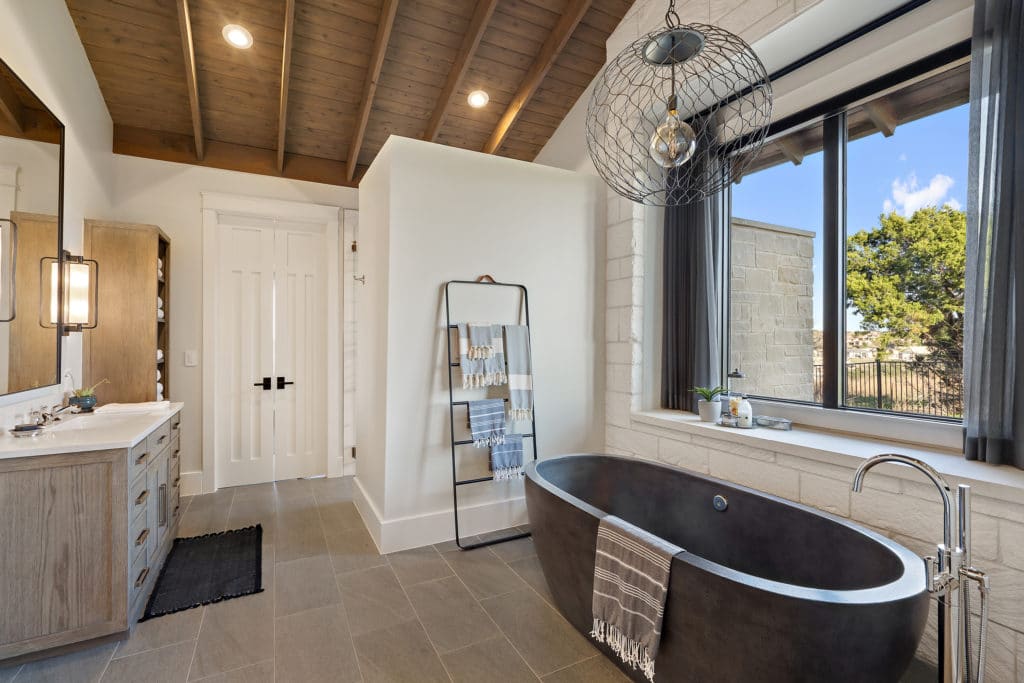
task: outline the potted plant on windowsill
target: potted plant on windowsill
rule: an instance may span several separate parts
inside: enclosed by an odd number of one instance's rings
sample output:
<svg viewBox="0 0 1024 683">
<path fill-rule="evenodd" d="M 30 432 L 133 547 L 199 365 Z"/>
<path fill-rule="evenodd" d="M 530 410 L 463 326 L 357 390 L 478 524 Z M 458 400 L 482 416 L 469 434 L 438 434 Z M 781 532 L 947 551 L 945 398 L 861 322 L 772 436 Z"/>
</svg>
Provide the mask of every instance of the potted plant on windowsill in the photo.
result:
<svg viewBox="0 0 1024 683">
<path fill-rule="evenodd" d="M 81 412 L 87 413 L 92 411 L 98 401 L 95 392 L 96 388 L 110 381 L 105 378 L 90 387 L 86 388 L 75 389 L 72 396 L 68 400 L 69 404 L 77 406 Z"/>
<path fill-rule="evenodd" d="M 701 421 L 708 422 L 715 422 L 721 415 L 721 405 L 720 396 L 728 391 L 723 385 L 711 388 L 703 387 L 695 387 L 691 390 L 699 396 L 698 403 L 698 412 Z"/>
</svg>

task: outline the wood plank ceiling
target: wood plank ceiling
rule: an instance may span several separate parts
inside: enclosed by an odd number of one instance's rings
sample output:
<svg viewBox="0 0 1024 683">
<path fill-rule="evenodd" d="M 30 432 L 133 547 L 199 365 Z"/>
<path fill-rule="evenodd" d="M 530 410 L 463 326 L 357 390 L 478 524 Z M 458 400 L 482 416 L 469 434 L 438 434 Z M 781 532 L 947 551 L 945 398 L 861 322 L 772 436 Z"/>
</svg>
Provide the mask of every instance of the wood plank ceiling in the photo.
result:
<svg viewBox="0 0 1024 683">
<path fill-rule="evenodd" d="M 632 0 L 66 0 L 114 123 L 114 151 L 119 153 L 341 185 L 355 185 L 386 139 L 393 134 L 532 161 L 605 61 L 605 41 L 630 6 Z M 255 41 L 250 49 L 231 48 L 221 35 L 224 25 L 234 23 L 248 28 Z M 469 107 L 466 96 L 476 88 L 488 92 L 491 101 L 482 110 Z"/>
</svg>

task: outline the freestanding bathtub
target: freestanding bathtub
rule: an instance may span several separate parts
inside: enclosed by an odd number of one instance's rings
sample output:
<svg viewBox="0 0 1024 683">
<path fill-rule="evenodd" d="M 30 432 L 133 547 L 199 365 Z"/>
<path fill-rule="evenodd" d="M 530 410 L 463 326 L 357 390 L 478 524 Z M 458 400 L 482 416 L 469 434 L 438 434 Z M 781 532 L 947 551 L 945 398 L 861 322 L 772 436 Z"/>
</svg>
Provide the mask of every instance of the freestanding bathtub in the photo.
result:
<svg viewBox="0 0 1024 683">
<path fill-rule="evenodd" d="M 600 518 L 612 513 L 685 549 L 673 561 L 655 680 L 664 683 L 688 681 L 704 683 L 745 682 L 881 683 L 898 681 L 910 663 L 926 623 L 928 605 L 923 561 L 910 551 L 884 537 L 842 519 L 747 488 L 644 460 L 590 454 L 565 456 L 527 465 L 526 499 L 537 555 L 558 608 L 579 631 L 589 635 L 597 526 Z M 623 668 L 634 681 L 644 681 L 641 673 Z M 597 646 L 617 664 L 619 659 L 603 646 Z"/>
</svg>

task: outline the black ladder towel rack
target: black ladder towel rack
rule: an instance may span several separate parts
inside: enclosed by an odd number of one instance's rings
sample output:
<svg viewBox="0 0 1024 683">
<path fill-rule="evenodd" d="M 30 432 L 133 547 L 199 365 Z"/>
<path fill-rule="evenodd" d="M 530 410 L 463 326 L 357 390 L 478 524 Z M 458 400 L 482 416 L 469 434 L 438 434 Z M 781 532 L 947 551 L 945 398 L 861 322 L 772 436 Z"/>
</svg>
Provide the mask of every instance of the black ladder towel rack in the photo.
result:
<svg viewBox="0 0 1024 683">
<path fill-rule="evenodd" d="M 456 285 L 518 288 L 522 294 L 521 310 L 529 339 L 530 333 L 530 324 L 528 294 L 526 286 L 519 284 L 498 282 L 491 275 L 483 275 L 474 280 L 452 280 L 445 284 L 445 307 L 447 327 L 448 370 L 450 415 L 450 429 L 455 537 L 456 544 L 462 551 L 496 544 L 531 536 L 531 532 L 521 532 L 487 540 L 464 545 L 460 537 L 459 524 L 459 508 L 458 491 L 461 486 L 493 481 L 494 475 L 460 480 L 457 473 L 456 447 L 474 444 L 472 439 L 457 439 L 455 429 L 455 407 L 465 408 L 468 416 L 468 400 L 455 400 L 453 377 L 453 368 L 460 367 L 458 349 L 453 357 L 452 340 L 452 331 L 457 329 L 457 324 L 452 324 L 451 309 L 451 286 Z M 534 460 L 537 460 L 536 421 L 535 415 L 531 419 L 531 431 L 522 437 L 531 439 Z M 506 350 L 506 371 L 507 369 L 507 348 Z"/>
</svg>

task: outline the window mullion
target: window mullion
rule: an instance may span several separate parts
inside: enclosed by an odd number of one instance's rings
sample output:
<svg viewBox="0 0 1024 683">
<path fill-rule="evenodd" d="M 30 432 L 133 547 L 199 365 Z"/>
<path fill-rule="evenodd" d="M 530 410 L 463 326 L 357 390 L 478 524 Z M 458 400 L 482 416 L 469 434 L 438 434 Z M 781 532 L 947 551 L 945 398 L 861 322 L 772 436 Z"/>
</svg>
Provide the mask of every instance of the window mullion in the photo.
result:
<svg viewBox="0 0 1024 683">
<path fill-rule="evenodd" d="M 824 408 L 837 408 L 842 405 L 845 322 L 845 279 L 846 153 L 847 131 L 846 114 L 844 112 L 825 118 L 823 132 L 824 193 L 823 210 L 823 343 L 822 356 L 823 370 L 822 395 Z"/>
</svg>

